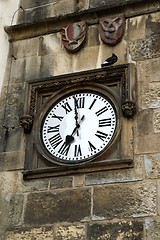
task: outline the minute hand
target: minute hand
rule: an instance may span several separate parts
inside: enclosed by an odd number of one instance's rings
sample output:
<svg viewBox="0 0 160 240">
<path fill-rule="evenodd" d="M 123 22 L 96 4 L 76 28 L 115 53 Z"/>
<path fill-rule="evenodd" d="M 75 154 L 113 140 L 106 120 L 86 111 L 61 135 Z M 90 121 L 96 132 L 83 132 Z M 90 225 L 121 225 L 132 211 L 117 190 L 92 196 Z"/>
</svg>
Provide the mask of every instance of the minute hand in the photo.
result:
<svg viewBox="0 0 160 240">
<path fill-rule="evenodd" d="M 75 128 L 74 128 L 71 134 L 72 135 L 67 135 L 66 138 L 65 143 L 68 144 L 69 144 L 74 141 L 74 139 L 73 135 L 80 126 L 80 124 L 83 120 L 84 119 L 84 115 L 83 115 L 80 120 L 79 123 L 78 122 Z"/>
</svg>

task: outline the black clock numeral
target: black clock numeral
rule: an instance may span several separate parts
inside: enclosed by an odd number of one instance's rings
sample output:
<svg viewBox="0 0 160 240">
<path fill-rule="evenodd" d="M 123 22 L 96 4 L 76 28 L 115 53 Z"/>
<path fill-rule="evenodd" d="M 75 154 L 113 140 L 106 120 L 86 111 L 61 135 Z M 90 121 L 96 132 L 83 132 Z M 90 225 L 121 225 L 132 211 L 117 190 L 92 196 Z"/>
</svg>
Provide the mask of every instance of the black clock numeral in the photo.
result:
<svg viewBox="0 0 160 240">
<path fill-rule="evenodd" d="M 58 132 L 59 132 L 59 129 L 60 125 L 57 125 L 53 127 L 52 126 L 48 126 L 47 133 Z"/>
<path fill-rule="evenodd" d="M 75 145 L 75 149 L 74 154 L 75 157 L 82 156 L 81 147 L 80 145 Z"/>
<path fill-rule="evenodd" d="M 89 108 L 91 110 L 97 99 L 94 99 L 92 103 Z"/>
<path fill-rule="evenodd" d="M 99 120 L 99 127 L 111 126 L 111 118 L 107 118 L 109 119 L 103 119 Z"/>
<path fill-rule="evenodd" d="M 62 116 L 58 116 L 54 114 L 53 113 L 52 118 L 56 118 L 60 121 L 62 121 L 63 117 Z"/>
<path fill-rule="evenodd" d="M 65 143 L 63 143 L 63 144 L 59 150 L 58 152 L 63 155 L 67 156 L 71 145 L 69 143 L 69 145 Z"/>
<path fill-rule="evenodd" d="M 90 151 L 92 151 L 96 150 L 96 148 L 89 140 L 88 142 Z"/>
<path fill-rule="evenodd" d="M 76 99 L 76 104 L 77 108 L 84 108 L 85 101 L 85 97 L 81 97 Z"/>
<path fill-rule="evenodd" d="M 55 135 L 50 138 L 49 137 L 49 141 L 51 145 L 53 148 L 57 148 L 59 144 L 63 141 L 59 133 Z"/>
<path fill-rule="evenodd" d="M 97 131 L 95 135 L 103 141 L 108 137 L 108 134 L 105 133 L 100 131 Z"/>
<path fill-rule="evenodd" d="M 72 111 L 72 109 L 69 104 L 67 101 L 64 105 L 61 106 L 65 109 L 66 113 L 66 114 Z"/>
<path fill-rule="evenodd" d="M 96 113 L 97 117 L 98 116 L 102 114 L 108 110 L 107 106 L 104 107 L 98 111 Z"/>
</svg>

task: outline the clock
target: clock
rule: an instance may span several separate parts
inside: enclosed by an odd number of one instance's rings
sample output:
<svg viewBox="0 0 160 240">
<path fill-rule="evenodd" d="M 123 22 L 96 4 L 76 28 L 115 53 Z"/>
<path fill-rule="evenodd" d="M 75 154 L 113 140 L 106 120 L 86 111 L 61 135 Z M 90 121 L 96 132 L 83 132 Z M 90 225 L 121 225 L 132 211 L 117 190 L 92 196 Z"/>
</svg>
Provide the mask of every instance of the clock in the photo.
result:
<svg viewBox="0 0 160 240">
<path fill-rule="evenodd" d="M 59 164 L 81 164 L 93 160 L 108 150 L 115 140 L 120 128 L 119 119 L 120 121 L 119 104 L 114 94 L 109 89 L 95 84 L 91 86 L 75 87 L 63 90 L 51 98 L 47 104 L 43 108 L 43 110 L 38 118 L 38 149 L 43 156 L 50 161 Z"/>
</svg>

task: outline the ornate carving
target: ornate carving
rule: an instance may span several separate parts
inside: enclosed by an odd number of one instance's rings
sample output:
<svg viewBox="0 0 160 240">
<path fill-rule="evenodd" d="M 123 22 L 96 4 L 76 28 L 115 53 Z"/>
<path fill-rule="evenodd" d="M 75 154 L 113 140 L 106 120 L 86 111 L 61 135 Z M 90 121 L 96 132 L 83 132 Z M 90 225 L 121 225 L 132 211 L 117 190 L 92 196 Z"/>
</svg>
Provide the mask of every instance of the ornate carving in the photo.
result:
<svg viewBox="0 0 160 240">
<path fill-rule="evenodd" d="M 100 23 L 99 30 L 100 36 L 101 38 L 104 42 L 105 43 L 112 46 L 117 44 L 118 43 L 119 43 L 123 36 L 125 27 L 125 19 L 123 14 L 119 14 L 119 15 L 110 16 L 108 17 L 104 17 L 99 19 L 99 25 Z"/>
<path fill-rule="evenodd" d="M 134 117 L 134 116 L 136 113 L 136 106 L 135 102 L 134 102 L 130 100 L 126 101 L 122 104 L 122 111 L 125 117 L 129 119 Z"/>
<path fill-rule="evenodd" d="M 27 134 L 31 132 L 33 124 L 33 117 L 30 115 L 25 115 L 21 117 L 20 120 L 20 124 L 23 128 L 24 129 L 24 133 Z"/>
<path fill-rule="evenodd" d="M 86 36 L 86 31 L 87 27 L 86 22 L 78 22 L 66 26 L 62 28 L 61 32 L 62 38 L 62 42 L 66 49 L 70 52 L 74 52 L 78 50 L 80 50 L 79 49 L 84 41 Z"/>
</svg>

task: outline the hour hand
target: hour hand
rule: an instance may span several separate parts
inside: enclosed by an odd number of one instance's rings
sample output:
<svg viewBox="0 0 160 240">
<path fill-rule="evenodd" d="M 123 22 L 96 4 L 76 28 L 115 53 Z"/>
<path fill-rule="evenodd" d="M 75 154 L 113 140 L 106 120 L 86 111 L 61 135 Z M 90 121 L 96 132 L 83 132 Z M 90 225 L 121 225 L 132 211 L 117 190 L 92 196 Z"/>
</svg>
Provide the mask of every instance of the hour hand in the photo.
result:
<svg viewBox="0 0 160 240">
<path fill-rule="evenodd" d="M 67 145 L 73 142 L 74 140 L 73 134 L 80 128 L 80 124 L 83 120 L 84 119 L 84 115 L 83 115 L 80 120 L 81 121 L 77 122 L 77 124 L 75 128 L 73 130 L 71 134 L 72 135 L 67 135 L 65 141 L 65 142 Z"/>
</svg>

